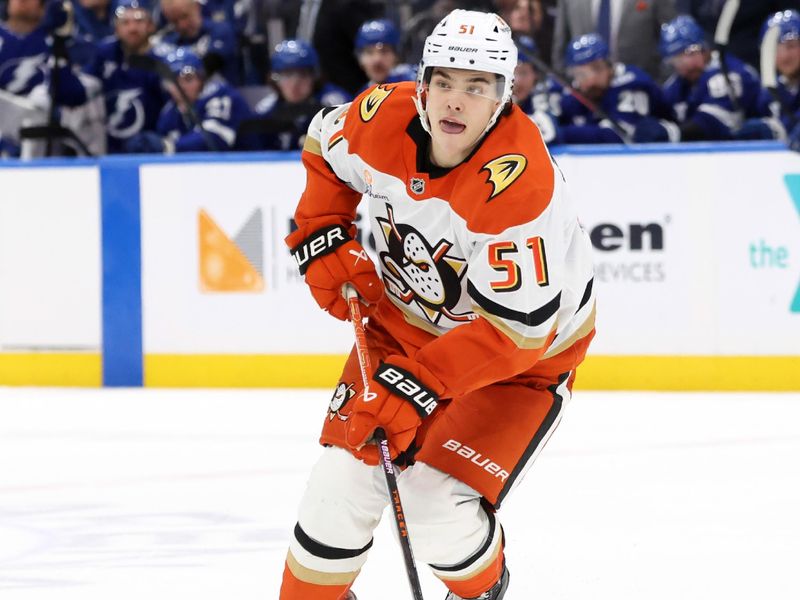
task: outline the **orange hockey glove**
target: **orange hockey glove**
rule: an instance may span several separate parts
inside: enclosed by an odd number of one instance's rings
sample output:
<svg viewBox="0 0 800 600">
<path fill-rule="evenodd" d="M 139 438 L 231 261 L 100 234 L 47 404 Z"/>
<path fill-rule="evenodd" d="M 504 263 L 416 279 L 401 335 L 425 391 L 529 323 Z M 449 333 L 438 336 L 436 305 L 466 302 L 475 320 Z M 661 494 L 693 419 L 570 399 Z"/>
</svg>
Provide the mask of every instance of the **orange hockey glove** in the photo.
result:
<svg viewBox="0 0 800 600">
<path fill-rule="evenodd" d="M 285 239 L 313 295 L 319 306 L 341 320 L 348 320 L 349 314 L 347 302 L 342 294 L 343 284 L 350 283 L 357 290 L 359 297 L 366 308 L 365 313 L 369 315 L 383 295 L 383 284 L 378 275 L 374 265 L 361 244 L 354 240 L 342 225 L 331 225 L 305 235 L 303 230 L 296 230 Z"/>
<path fill-rule="evenodd" d="M 436 408 L 444 387 L 427 369 L 414 360 L 403 356 L 391 355 L 374 371 L 368 399 L 361 394 L 355 401 L 347 423 L 346 442 L 356 457 L 371 465 L 379 464 L 378 447 L 368 443 L 376 428 L 381 427 L 385 430 L 392 459 L 410 446 L 423 419 L 431 415 Z"/>
</svg>

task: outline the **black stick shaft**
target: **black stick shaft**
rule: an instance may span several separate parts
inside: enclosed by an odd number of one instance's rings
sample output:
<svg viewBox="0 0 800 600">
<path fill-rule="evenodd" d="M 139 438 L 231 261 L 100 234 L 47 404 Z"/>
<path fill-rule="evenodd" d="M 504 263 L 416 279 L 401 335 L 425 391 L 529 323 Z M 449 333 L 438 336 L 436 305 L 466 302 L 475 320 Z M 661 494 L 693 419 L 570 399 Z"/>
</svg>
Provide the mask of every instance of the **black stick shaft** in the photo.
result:
<svg viewBox="0 0 800 600">
<path fill-rule="evenodd" d="M 407 529 L 400 495 L 398 489 L 395 467 L 392 462 L 385 431 L 381 428 L 377 428 L 373 435 L 378 445 L 382 468 L 386 482 L 404 561 L 407 576 L 414 600 L 424 600 Z M 350 317 L 355 332 L 355 342 L 363 384 L 363 394 L 367 398 L 369 385 L 369 376 L 371 368 L 364 327 L 362 321 L 358 297 L 354 288 L 348 284 L 344 289 L 348 302 Z"/>
</svg>

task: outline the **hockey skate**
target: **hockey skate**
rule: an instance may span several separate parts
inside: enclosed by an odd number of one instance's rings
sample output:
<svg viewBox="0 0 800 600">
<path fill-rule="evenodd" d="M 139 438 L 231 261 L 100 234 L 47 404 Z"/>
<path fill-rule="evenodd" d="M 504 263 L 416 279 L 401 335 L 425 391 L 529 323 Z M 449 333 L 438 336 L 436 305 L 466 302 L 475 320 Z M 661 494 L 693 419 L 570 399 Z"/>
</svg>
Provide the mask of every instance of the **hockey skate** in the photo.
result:
<svg viewBox="0 0 800 600">
<path fill-rule="evenodd" d="M 454 594 L 451 590 L 444 600 L 500 600 L 504 597 L 508 587 L 510 575 L 508 569 L 504 567 L 500 580 L 488 591 L 475 598 L 463 598 Z"/>
</svg>

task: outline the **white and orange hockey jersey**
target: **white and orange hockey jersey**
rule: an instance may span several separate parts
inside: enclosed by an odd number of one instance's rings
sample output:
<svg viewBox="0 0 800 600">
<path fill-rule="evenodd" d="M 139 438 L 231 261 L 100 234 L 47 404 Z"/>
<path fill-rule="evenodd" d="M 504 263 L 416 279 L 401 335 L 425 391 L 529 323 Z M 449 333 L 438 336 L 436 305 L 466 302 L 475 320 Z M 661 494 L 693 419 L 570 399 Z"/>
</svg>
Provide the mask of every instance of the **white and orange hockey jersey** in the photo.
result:
<svg viewBox="0 0 800 600">
<path fill-rule="evenodd" d="M 351 228 L 361 199 L 367 200 L 380 271 L 386 287 L 386 298 L 371 319 L 397 340 L 407 354 L 429 369 L 447 387 L 447 396 L 455 398 L 492 383 L 519 377 L 550 379 L 574 369 L 583 358 L 594 331 L 595 307 L 590 241 L 578 222 L 575 203 L 570 199 L 565 180 L 547 150 L 535 125 L 516 107 L 502 117 L 466 160 L 452 169 L 435 168 L 428 159 L 429 135 L 422 129 L 414 102 L 414 83 L 375 86 L 348 104 L 320 111 L 311 124 L 302 155 L 309 179 L 294 218 L 301 230 L 312 231 L 337 223 Z"/>
</svg>

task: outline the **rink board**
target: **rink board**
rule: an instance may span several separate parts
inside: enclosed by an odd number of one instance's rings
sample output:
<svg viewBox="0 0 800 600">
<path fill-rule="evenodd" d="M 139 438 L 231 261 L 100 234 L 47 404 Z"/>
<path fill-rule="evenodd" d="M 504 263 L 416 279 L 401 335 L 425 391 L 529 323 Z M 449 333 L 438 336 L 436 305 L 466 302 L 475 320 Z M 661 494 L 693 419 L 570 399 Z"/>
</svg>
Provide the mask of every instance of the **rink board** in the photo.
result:
<svg viewBox="0 0 800 600">
<path fill-rule="evenodd" d="M 262 154 L 168 158 L 113 158 L 0 165 L 0 384 L 300 387 L 334 385 L 351 342 L 351 329 L 317 309 L 283 244 L 305 176 L 297 155 Z M 577 382 L 585 389 L 800 390 L 800 157 L 773 144 L 714 146 L 563 149 L 555 156 L 580 206 L 580 220 L 594 242 L 599 332 Z"/>
</svg>

